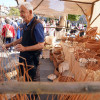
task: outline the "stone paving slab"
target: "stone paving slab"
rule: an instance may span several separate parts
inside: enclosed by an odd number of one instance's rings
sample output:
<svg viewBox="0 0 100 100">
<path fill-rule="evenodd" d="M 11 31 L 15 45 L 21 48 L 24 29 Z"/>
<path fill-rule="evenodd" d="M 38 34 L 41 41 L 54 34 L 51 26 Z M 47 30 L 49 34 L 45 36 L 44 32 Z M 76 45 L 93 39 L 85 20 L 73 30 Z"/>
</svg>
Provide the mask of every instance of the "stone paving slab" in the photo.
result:
<svg viewBox="0 0 100 100">
<path fill-rule="evenodd" d="M 49 79 L 48 81 L 47 76 L 54 73 L 54 67 L 53 62 L 50 61 L 50 59 L 40 59 L 40 66 L 39 64 L 40 70 L 40 81 L 47 82 L 49 82 Z"/>
</svg>

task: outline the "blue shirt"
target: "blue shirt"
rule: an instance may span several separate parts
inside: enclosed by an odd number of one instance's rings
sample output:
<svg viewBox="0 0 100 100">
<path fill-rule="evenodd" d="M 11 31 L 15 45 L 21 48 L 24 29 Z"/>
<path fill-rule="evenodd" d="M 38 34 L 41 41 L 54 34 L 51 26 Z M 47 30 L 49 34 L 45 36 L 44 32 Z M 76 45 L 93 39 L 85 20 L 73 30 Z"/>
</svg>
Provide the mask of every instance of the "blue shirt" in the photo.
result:
<svg viewBox="0 0 100 100">
<path fill-rule="evenodd" d="M 36 42 L 44 42 L 44 29 L 42 24 L 41 23 L 37 23 L 39 24 L 36 24 L 34 31 L 34 35 L 36 40 Z M 25 31 L 27 29 L 29 25 L 31 25 L 32 21 L 33 23 L 34 18 L 33 16 L 33 18 L 29 23 L 29 24 L 25 24 Z"/>
</svg>

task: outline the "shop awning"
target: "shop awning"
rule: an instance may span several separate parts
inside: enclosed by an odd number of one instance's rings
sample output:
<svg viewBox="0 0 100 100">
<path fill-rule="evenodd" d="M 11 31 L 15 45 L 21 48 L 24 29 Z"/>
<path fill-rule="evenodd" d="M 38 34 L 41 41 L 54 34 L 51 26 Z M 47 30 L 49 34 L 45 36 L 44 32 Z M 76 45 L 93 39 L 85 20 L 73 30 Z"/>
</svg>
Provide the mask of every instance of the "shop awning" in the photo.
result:
<svg viewBox="0 0 100 100">
<path fill-rule="evenodd" d="M 34 13 L 37 14 L 44 16 L 54 17 L 59 16 L 67 16 L 69 14 L 83 15 L 84 14 L 86 16 L 89 28 L 91 26 L 95 27 L 93 26 L 98 26 L 99 29 L 100 27 L 99 28 L 100 24 L 100 0 L 17 0 L 18 3 L 21 3 L 23 1 L 27 2 L 31 2 L 34 8 Z"/>
</svg>

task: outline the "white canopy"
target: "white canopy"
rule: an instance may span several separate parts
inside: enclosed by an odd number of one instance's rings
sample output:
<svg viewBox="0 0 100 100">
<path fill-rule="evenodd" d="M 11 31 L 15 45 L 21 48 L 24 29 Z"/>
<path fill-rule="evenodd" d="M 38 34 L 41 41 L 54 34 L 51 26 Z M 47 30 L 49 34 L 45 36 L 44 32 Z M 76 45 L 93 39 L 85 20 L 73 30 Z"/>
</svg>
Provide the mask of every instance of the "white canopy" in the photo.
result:
<svg viewBox="0 0 100 100">
<path fill-rule="evenodd" d="M 100 31 L 100 0 L 24 0 L 22 1 L 31 2 L 34 8 L 34 13 L 36 14 L 40 14 L 40 15 L 52 17 L 53 15 L 53 17 L 60 16 L 65 16 L 69 14 L 73 14 L 82 15 L 84 14 L 86 16 L 88 24 L 88 27 L 92 26 L 93 27 L 97 26 L 99 29 Z M 22 0 L 17 0 L 19 4 Z M 98 32 L 100 32 L 99 30 Z"/>
</svg>

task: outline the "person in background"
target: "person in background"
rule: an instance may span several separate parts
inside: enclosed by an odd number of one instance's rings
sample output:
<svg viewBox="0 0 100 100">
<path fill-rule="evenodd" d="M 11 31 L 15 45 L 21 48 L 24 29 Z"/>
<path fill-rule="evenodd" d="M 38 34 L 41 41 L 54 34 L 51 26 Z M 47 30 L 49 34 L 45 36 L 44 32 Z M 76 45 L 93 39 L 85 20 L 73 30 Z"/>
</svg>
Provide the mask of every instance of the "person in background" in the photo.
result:
<svg viewBox="0 0 100 100">
<path fill-rule="evenodd" d="M 0 37 L 2 35 L 2 31 L 3 25 L 7 24 L 5 23 L 5 19 L 1 17 L 0 18 Z"/>
<path fill-rule="evenodd" d="M 55 36 L 55 28 L 54 27 L 56 27 L 56 23 L 55 20 L 51 20 L 51 25 L 50 26 L 51 28 L 49 29 L 49 32 L 48 32 L 49 33 L 49 36 Z M 52 28 L 53 27 L 53 28 Z"/>
<path fill-rule="evenodd" d="M 20 19 L 20 23 L 18 27 L 19 27 L 20 33 L 20 37 L 22 37 L 23 33 L 24 24 L 22 19 Z"/>
<path fill-rule="evenodd" d="M 16 21 L 17 20 L 12 20 L 11 26 L 12 25 L 14 27 L 15 33 L 15 41 L 17 39 L 17 35 L 18 25 Z"/>
<path fill-rule="evenodd" d="M 44 19 L 41 19 L 41 22 L 44 28 L 44 34 L 46 37 L 47 32 L 46 34 L 46 23 Z"/>
<path fill-rule="evenodd" d="M 16 39 L 20 39 L 20 28 L 19 27 L 20 23 L 18 21 L 17 23 L 18 27 L 17 30 L 17 34 Z"/>
<path fill-rule="evenodd" d="M 67 27 L 66 31 L 68 32 L 70 30 L 71 26 L 71 25 L 70 21 L 67 21 Z"/>
<path fill-rule="evenodd" d="M 82 29 L 81 28 L 79 36 L 82 37 L 84 34 L 84 30 Z"/>
<path fill-rule="evenodd" d="M 14 28 L 11 24 L 10 26 L 10 20 L 8 19 L 5 20 L 6 24 L 7 25 L 3 25 L 2 32 L 3 42 L 7 44 L 12 42 L 15 36 L 15 33 Z M 12 47 L 10 47 L 10 52 L 12 49 Z"/>
<path fill-rule="evenodd" d="M 2 29 L 2 25 L 1 16 L 0 18 L 0 37 L 1 35 Z"/>
<path fill-rule="evenodd" d="M 46 31 L 47 35 L 46 33 L 47 37 L 49 34 L 49 28 L 47 27 L 50 27 L 50 23 L 51 22 L 47 21 L 46 25 L 47 29 L 46 27 Z"/>
<path fill-rule="evenodd" d="M 65 37 L 66 31 L 66 30 L 62 28 L 57 28 L 61 26 L 60 25 L 59 23 L 55 25 L 57 26 L 55 29 L 55 39 L 57 40 L 61 40 L 63 36 L 64 37 Z"/>
</svg>

